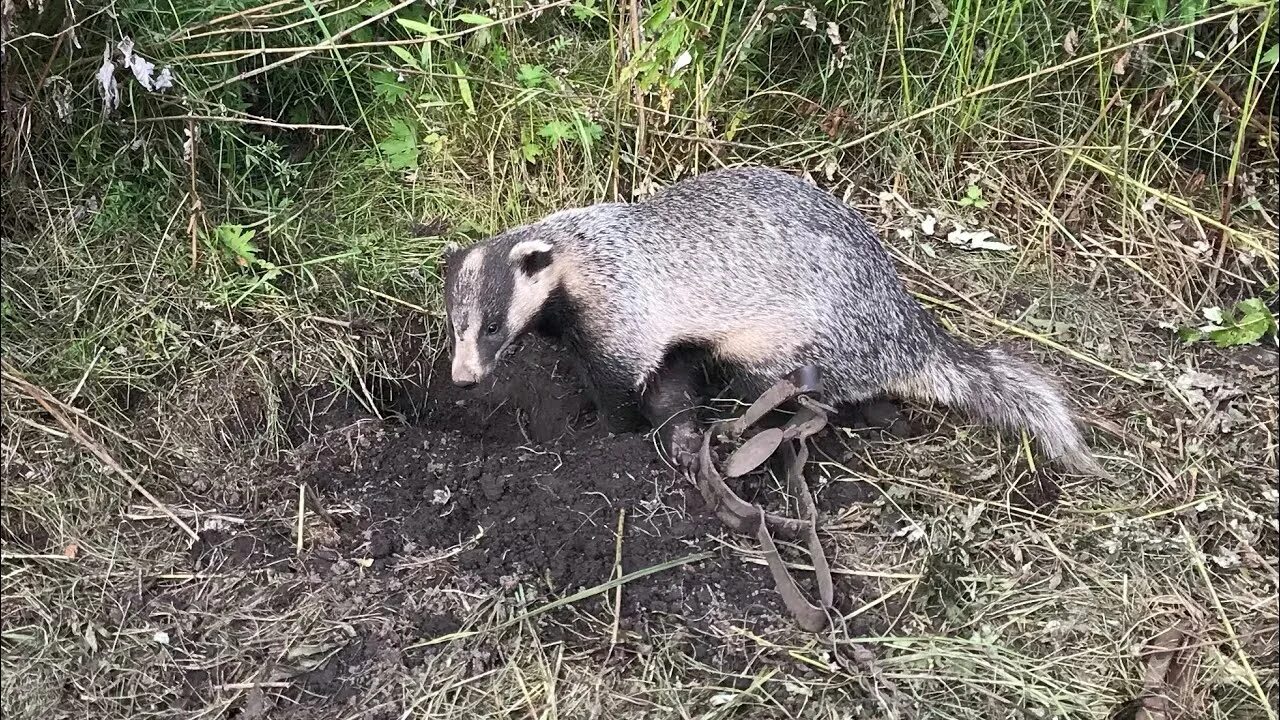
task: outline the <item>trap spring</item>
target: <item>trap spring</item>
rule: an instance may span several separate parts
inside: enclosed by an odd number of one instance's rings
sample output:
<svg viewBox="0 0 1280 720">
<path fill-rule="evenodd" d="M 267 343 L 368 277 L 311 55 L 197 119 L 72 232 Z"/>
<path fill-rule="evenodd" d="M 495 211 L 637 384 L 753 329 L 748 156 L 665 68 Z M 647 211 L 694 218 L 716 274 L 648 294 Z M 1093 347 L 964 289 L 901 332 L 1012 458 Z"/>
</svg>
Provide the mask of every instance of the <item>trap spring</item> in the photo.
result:
<svg viewBox="0 0 1280 720">
<path fill-rule="evenodd" d="M 772 576 L 786 606 L 802 629 L 816 633 L 827 627 L 832 618 L 833 588 L 831 572 L 817 534 L 817 510 L 802 472 L 808 458 L 807 439 L 825 428 L 830 409 L 812 397 L 821 390 L 821 378 L 817 367 L 807 366 L 795 371 L 764 392 L 740 417 L 715 424 L 704 433 L 698 466 L 693 478 L 703 498 L 721 520 L 733 530 L 755 536 L 760 545 Z M 754 471 L 780 450 L 785 467 L 788 492 L 797 500 L 799 518 L 791 518 L 773 514 L 742 499 L 725 482 L 724 477 L 737 478 Z M 773 539 L 774 533 L 786 538 L 801 541 L 806 545 L 815 574 L 818 593 L 817 604 L 806 598 L 782 559 Z M 780 428 L 763 429 L 750 435 L 724 462 L 723 473 L 714 466 L 711 444 L 733 442 L 746 436 L 752 427 L 772 411 L 789 401 L 799 404 L 799 410 Z"/>
</svg>

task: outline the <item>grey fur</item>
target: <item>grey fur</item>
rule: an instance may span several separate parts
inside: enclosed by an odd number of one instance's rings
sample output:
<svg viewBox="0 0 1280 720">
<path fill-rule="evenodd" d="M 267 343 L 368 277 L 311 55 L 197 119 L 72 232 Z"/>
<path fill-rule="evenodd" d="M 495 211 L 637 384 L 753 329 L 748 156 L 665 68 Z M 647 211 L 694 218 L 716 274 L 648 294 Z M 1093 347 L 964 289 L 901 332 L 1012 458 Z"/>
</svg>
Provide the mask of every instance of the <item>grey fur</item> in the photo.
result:
<svg viewBox="0 0 1280 720">
<path fill-rule="evenodd" d="M 539 221 L 511 229 L 485 241 L 484 270 L 464 282 L 446 273 L 446 300 L 452 316 L 480 303 L 498 313 L 527 276 L 506 258 L 511 247 L 533 240 L 549 244 L 556 304 L 576 310 L 560 318 L 595 387 L 644 392 L 672 348 L 686 343 L 703 347 L 761 386 L 807 363 L 823 369 L 826 398 L 837 404 L 855 403 L 885 392 L 955 406 L 1005 428 L 1030 430 L 1050 458 L 1073 472 L 1101 473 L 1060 393 L 1043 373 L 997 349 L 975 349 L 952 337 L 907 292 L 874 230 L 860 214 L 828 194 L 779 171 L 751 168 L 714 171 L 682 181 L 637 204 L 606 203 L 555 213 Z M 533 326 L 507 329 L 513 339 Z M 476 247 L 455 253 L 452 264 Z M 510 340 L 493 344 L 504 351 Z"/>
</svg>

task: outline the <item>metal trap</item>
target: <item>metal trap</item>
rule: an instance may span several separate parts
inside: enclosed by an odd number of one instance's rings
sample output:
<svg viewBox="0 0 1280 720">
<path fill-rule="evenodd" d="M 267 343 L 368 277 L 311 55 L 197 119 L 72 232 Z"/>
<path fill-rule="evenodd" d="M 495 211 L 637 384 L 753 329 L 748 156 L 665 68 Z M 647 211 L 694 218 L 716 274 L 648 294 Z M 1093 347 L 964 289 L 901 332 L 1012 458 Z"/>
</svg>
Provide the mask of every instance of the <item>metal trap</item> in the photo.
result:
<svg viewBox="0 0 1280 720">
<path fill-rule="evenodd" d="M 722 521 L 733 530 L 755 536 L 784 603 L 801 628 L 813 632 L 821 631 L 831 624 L 833 613 L 833 585 L 831 572 L 817 533 L 817 510 L 803 474 L 809 454 L 808 440 L 825 427 L 834 411 L 815 398 L 821 392 L 821 373 L 815 366 L 806 366 L 791 373 L 762 394 L 741 416 L 714 424 L 704 433 L 697 471 L 690 473 L 704 499 Z M 792 518 L 774 514 L 744 500 L 726 484 L 725 478 L 739 478 L 752 472 L 779 453 L 785 469 L 787 492 L 796 500 L 799 517 Z M 803 543 L 807 548 L 815 574 L 818 596 L 815 602 L 806 597 L 783 561 L 773 538 L 774 534 Z M 757 425 L 771 412 L 789 401 L 798 404 L 799 410 L 780 428 L 756 429 Z M 738 446 L 729 452 L 721 468 L 715 466 L 713 447 L 727 449 L 734 444 Z"/>
</svg>

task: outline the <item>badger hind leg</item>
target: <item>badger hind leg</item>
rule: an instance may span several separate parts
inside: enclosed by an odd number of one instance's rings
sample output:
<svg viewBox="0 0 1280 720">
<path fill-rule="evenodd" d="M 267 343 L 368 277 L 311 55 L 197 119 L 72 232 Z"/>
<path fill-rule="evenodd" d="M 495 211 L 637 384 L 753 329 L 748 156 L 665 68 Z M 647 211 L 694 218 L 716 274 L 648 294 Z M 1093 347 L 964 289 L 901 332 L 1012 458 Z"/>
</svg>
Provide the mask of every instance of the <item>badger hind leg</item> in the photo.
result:
<svg viewBox="0 0 1280 720">
<path fill-rule="evenodd" d="M 681 348 L 669 353 L 660 367 L 647 378 L 640 399 L 641 409 L 652 427 L 656 428 L 661 445 L 675 467 L 695 472 L 702 439 L 699 429 L 699 416 L 697 410 L 703 400 L 703 359 L 697 351 Z"/>
</svg>

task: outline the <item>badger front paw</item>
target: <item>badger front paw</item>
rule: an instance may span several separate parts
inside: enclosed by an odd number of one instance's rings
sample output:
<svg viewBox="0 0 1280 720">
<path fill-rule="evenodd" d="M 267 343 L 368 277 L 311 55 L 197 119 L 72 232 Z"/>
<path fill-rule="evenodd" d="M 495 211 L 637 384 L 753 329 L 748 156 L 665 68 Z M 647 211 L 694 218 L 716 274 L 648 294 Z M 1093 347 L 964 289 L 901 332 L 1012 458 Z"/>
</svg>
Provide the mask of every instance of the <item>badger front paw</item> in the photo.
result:
<svg viewBox="0 0 1280 720">
<path fill-rule="evenodd" d="M 681 423 L 670 422 L 660 430 L 659 436 L 672 465 L 678 470 L 690 473 L 696 474 L 700 467 L 700 454 L 702 443 L 702 436 L 695 423 L 685 422 Z"/>
</svg>

